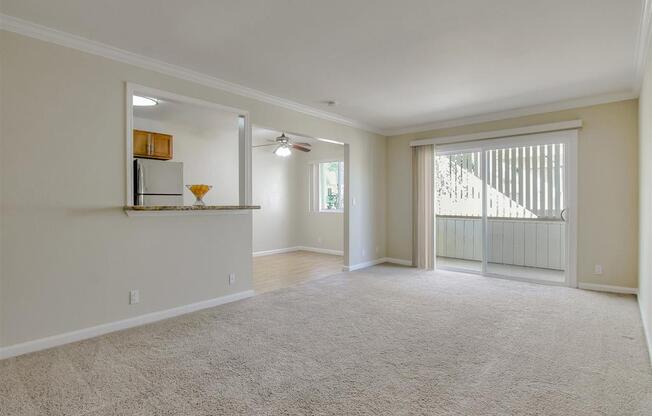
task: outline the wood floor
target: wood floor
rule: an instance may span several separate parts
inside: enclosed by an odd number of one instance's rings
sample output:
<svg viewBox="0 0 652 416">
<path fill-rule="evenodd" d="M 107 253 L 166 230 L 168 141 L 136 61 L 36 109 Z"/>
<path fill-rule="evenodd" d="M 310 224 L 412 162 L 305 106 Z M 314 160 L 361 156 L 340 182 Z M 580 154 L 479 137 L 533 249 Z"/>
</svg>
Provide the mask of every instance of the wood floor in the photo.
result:
<svg viewBox="0 0 652 416">
<path fill-rule="evenodd" d="M 258 257 L 253 257 L 253 287 L 258 294 L 297 284 L 306 281 L 318 279 L 338 273 L 342 271 L 343 261 L 342 256 L 316 253 L 305 251 L 295 251 L 297 252 L 284 253 Z"/>
</svg>

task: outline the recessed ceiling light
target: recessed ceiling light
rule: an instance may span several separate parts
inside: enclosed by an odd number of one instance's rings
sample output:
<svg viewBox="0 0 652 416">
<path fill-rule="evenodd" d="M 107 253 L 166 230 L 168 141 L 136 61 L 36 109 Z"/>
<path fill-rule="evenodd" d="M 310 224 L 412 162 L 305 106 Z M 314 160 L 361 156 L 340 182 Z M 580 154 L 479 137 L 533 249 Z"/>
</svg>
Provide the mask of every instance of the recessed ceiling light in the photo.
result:
<svg viewBox="0 0 652 416">
<path fill-rule="evenodd" d="M 152 98 L 135 95 L 133 95 L 133 100 L 132 102 L 133 106 L 155 106 L 159 103 L 157 99 Z"/>
</svg>

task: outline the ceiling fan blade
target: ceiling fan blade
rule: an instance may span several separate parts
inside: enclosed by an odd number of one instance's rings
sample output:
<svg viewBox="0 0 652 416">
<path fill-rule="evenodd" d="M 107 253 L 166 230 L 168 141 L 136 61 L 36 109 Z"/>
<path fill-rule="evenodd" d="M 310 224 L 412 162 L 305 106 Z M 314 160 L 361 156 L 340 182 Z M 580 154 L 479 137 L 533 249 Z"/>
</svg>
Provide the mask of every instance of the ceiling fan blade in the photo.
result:
<svg viewBox="0 0 652 416">
<path fill-rule="evenodd" d="M 297 144 L 291 144 L 291 147 L 294 149 L 305 152 L 309 152 L 312 150 L 310 149 Z"/>
<path fill-rule="evenodd" d="M 272 143 L 268 144 L 254 145 L 252 147 L 254 148 L 259 147 L 272 146 L 278 144 L 276 143 Z"/>
<path fill-rule="evenodd" d="M 305 147 L 309 147 L 307 148 L 311 147 L 311 144 L 310 143 L 302 142 L 293 142 L 293 144 L 299 145 Z"/>
</svg>

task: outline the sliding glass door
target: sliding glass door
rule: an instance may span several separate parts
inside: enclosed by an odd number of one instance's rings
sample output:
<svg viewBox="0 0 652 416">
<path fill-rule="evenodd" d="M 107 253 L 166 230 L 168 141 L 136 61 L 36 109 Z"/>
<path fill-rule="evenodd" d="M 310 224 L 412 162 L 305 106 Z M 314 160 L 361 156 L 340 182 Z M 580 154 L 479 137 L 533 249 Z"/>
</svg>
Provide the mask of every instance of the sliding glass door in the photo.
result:
<svg viewBox="0 0 652 416">
<path fill-rule="evenodd" d="M 488 275 L 556 284 L 572 284 L 574 280 L 571 266 L 574 262 L 574 251 L 569 239 L 574 239 L 571 210 L 575 205 L 575 162 L 576 132 L 559 132 L 447 145 L 436 147 L 435 170 L 436 220 L 436 255 L 438 268 L 476 272 Z"/>
</svg>

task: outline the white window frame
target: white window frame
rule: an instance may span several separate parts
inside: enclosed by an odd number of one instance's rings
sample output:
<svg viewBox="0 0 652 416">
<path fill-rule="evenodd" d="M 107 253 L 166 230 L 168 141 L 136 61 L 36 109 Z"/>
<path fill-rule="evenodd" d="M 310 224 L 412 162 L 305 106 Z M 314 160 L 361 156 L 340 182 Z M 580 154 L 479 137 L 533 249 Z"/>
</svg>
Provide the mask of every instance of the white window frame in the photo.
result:
<svg viewBox="0 0 652 416">
<path fill-rule="evenodd" d="M 309 205 L 309 209 L 311 212 L 323 214 L 341 214 L 344 212 L 345 194 L 344 185 L 345 175 L 344 171 L 345 167 L 344 160 L 338 159 L 325 159 L 310 162 L 309 177 L 309 182 L 310 186 L 309 193 L 310 198 Z M 340 209 L 322 209 L 321 190 L 321 165 L 327 163 L 333 163 L 335 162 L 340 165 L 340 171 L 338 175 L 338 186 L 340 194 Z"/>
</svg>

